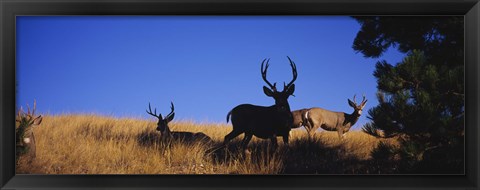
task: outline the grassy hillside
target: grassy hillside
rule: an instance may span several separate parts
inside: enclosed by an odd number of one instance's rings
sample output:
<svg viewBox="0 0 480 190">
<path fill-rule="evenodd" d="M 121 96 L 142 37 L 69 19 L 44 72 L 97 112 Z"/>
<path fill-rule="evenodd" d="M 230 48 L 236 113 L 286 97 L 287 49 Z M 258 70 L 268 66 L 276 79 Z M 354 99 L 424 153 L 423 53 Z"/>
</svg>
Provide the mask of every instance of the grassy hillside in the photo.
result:
<svg viewBox="0 0 480 190">
<path fill-rule="evenodd" d="M 34 129 L 37 146 L 37 158 L 31 163 L 21 160 L 16 173 L 53 174 L 317 174 L 345 174 L 356 173 L 365 174 L 382 172 L 372 164 L 370 152 L 380 140 L 359 131 L 348 132 L 345 140 L 341 142 L 336 133 L 319 131 L 313 140 L 307 140 L 306 133 L 303 129 L 292 130 L 289 147 L 284 146 L 279 138 L 279 149 L 273 153 L 268 149 L 269 141 L 253 138 L 249 146 L 250 154 L 246 154 L 239 149 L 242 136 L 238 137 L 226 148 L 212 152 L 206 151 L 213 146 L 219 145 L 231 130 L 231 124 L 201 124 L 190 122 L 174 121 L 169 125 L 172 131 L 202 132 L 211 137 L 214 143 L 185 143 L 181 141 L 175 141 L 168 144 L 158 141 L 160 134 L 155 130 L 157 124 L 152 120 L 132 119 L 128 118 L 120 119 L 90 115 L 63 115 L 59 116 L 44 116 L 43 123 Z M 389 144 L 395 144 L 395 140 L 382 140 Z"/>
</svg>

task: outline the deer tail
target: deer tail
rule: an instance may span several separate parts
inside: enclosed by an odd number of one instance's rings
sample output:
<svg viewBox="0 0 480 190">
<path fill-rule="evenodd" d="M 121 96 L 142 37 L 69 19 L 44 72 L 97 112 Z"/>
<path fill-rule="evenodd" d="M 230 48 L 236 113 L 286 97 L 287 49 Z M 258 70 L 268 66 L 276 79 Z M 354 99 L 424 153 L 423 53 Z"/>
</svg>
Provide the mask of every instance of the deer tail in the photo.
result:
<svg viewBox="0 0 480 190">
<path fill-rule="evenodd" d="M 302 121 L 304 126 L 308 125 L 309 124 L 308 119 L 309 121 L 310 111 L 311 110 L 307 110 L 305 113 L 305 114 L 302 115 Z"/>
<path fill-rule="evenodd" d="M 232 111 L 228 112 L 226 119 L 227 123 L 229 122 L 229 118 L 231 117 Z"/>
</svg>

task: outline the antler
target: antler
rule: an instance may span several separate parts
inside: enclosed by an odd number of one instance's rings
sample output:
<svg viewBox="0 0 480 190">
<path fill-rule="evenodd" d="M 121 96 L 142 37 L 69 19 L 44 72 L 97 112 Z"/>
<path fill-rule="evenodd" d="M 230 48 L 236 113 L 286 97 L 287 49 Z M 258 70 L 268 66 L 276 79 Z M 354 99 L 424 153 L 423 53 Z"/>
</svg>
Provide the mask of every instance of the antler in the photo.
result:
<svg viewBox="0 0 480 190">
<path fill-rule="evenodd" d="M 30 109 L 28 110 L 28 114 L 32 116 L 32 118 L 35 114 L 36 106 L 36 100 L 34 100 L 33 108 L 30 113 Z"/>
<path fill-rule="evenodd" d="M 148 114 L 153 116 L 159 119 L 163 119 L 161 118 L 161 114 L 159 115 L 157 115 L 156 108 L 154 109 L 154 113 L 152 113 L 151 106 L 149 102 L 149 110 L 146 110 L 146 111 Z"/>
<path fill-rule="evenodd" d="M 41 115 L 35 118 L 36 102 L 36 100 L 34 100 L 33 109 L 29 109 L 31 108 L 27 105 L 28 110 L 27 115 L 29 118 L 29 119 L 33 119 L 33 118 L 37 119 L 37 118 L 41 117 Z"/>
<path fill-rule="evenodd" d="M 22 113 L 23 113 L 22 109 L 23 109 L 21 106 L 17 113 L 17 116 L 16 121 L 19 122 L 21 121 Z"/>
<path fill-rule="evenodd" d="M 19 111 L 18 109 L 16 121 L 19 122 L 25 121 L 29 125 L 35 124 L 36 123 L 40 124 L 42 116 L 42 115 L 35 117 L 36 104 L 36 100 L 34 100 L 33 108 L 31 110 L 30 107 L 27 103 L 27 110 L 26 114 L 22 107 L 20 107 Z"/>
<path fill-rule="evenodd" d="M 172 101 L 171 104 L 171 112 L 164 118 L 169 118 L 174 112 L 174 105 Z"/>
<path fill-rule="evenodd" d="M 262 62 L 261 67 L 261 71 L 263 80 L 264 80 L 273 91 L 276 91 L 276 84 L 275 82 L 273 86 L 269 81 L 268 81 L 266 77 L 267 73 L 267 70 L 269 66 L 269 60 L 271 59 L 264 59 Z M 266 65 L 264 70 L 264 64 L 266 60 Z"/>
<path fill-rule="evenodd" d="M 367 101 L 365 95 L 366 94 L 363 94 L 363 98 L 361 104 L 359 104 L 363 106 Z"/>
<path fill-rule="evenodd" d="M 366 100 L 365 94 L 361 95 L 363 96 L 363 98 L 360 104 L 359 105 L 361 105 L 365 104 L 368 100 Z M 356 93 L 353 98 L 353 103 L 356 105 L 358 105 L 356 102 L 356 98 L 355 100 L 356 96 Z"/>
<path fill-rule="evenodd" d="M 296 64 L 291 60 L 289 56 L 287 56 L 288 59 L 292 68 L 292 71 L 293 77 L 292 81 L 287 84 L 289 85 L 285 85 L 284 83 L 284 89 L 290 88 L 290 87 L 297 78 L 297 73 Z"/>
</svg>

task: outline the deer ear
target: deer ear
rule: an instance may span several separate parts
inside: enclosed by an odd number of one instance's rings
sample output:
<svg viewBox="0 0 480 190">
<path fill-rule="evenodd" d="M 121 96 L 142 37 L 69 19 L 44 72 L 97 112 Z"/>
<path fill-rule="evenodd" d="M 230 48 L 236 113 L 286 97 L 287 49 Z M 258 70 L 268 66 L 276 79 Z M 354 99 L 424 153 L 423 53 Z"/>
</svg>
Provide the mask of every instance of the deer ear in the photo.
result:
<svg viewBox="0 0 480 190">
<path fill-rule="evenodd" d="M 175 115 L 175 113 L 170 114 L 172 115 L 167 116 L 167 118 L 165 118 L 167 122 L 169 122 L 173 120 Z"/>
<path fill-rule="evenodd" d="M 291 94 L 292 96 L 295 90 L 295 85 L 293 84 L 288 88 L 286 93 L 290 96 Z"/>
<path fill-rule="evenodd" d="M 41 115 L 39 116 L 38 117 L 34 119 L 33 124 L 33 125 L 37 125 L 41 124 L 43 118 Z"/>
<path fill-rule="evenodd" d="M 272 97 L 273 95 L 272 89 L 271 91 L 268 87 L 264 86 L 263 87 L 264 92 L 267 96 Z"/>
<path fill-rule="evenodd" d="M 368 100 L 365 100 L 361 105 L 362 110 L 365 106 Z"/>
<path fill-rule="evenodd" d="M 354 102 L 353 102 L 349 99 L 348 98 L 348 103 L 351 107 L 355 108 L 356 106 Z"/>
</svg>

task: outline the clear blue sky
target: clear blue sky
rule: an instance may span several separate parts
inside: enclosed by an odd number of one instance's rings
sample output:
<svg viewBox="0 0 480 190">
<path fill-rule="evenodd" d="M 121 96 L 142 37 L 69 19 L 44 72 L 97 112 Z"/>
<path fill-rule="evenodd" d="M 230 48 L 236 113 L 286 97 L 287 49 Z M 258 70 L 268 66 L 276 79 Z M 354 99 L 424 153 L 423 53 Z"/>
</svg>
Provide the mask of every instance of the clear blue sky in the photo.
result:
<svg viewBox="0 0 480 190">
<path fill-rule="evenodd" d="M 367 122 L 366 111 L 378 103 L 375 97 L 376 81 L 372 74 L 376 62 L 380 59 L 367 59 L 352 49 L 352 44 L 360 25 L 352 18 L 340 16 L 333 17 L 321 16 L 48 16 L 18 16 L 17 21 L 17 105 L 24 106 L 36 99 L 38 112 L 45 114 L 65 114 L 92 113 L 117 117 L 152 118 L 144 112 L 149 103 L 165 116 L 170 110 L 170 101 L 174 102 L 176 110 L 175 120 L 191 120 L 197 122 L 225 122 L 226 114 L 237 105 L 245 103 L 267 106 L 274 104 L 274 99 L 264 95 L 262 88 L 265 84 L 261 78 L 260 65 L 263 58 L 271 58 L 268 79 L 282 86 L 284 81 L 289 82 L 292 76 L 286 55 L 296 62 L 298 70 L 295 97 L 288 98 L 292 110 L 309 107 L 322 107 L 330 110 L 351 113 L 353 109 L 347 105 L 347 100 L 357 93 L 357 102 L 364 93 L 369 101 L 357 127 Z M 382 58 L 394 64 L 400 61 L 404 56 L 392 48 Z"/>
</svg>

